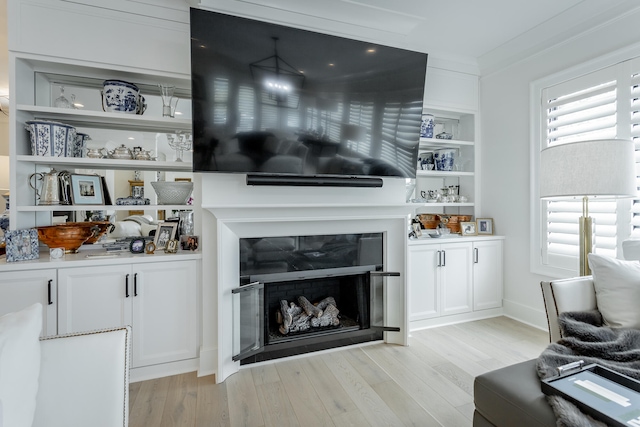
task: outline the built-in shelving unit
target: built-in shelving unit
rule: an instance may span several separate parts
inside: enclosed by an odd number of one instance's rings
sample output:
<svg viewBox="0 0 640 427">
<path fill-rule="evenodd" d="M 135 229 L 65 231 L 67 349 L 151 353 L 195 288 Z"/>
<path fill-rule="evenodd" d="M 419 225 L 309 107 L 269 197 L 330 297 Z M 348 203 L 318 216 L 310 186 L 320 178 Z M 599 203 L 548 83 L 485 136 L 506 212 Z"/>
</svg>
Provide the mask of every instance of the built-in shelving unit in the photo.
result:
<svg viewBox="0 0 640 427">
<path fill-rule="evenodd" d="M 415 207 L 415 213 L 449 213 L 474 215 L 477 207 L 477 187 L 476 183 L 477 175 L 475 162 L 477 146 L 476 142 L 477 126 L 476 112 L 442 108 L 442 106 L 434 107 L 426 103 L 423 107 L 423 114 L 434 114 L 436 127 L 434 135 L 444 132 L 451 134 L 453 139 L 427 138 L 420 138 L 419 151 L 419 157 L 428 152 L 434 153 L 438 150 L 445 149 L 456 149 L 456 156 L 454 163 L 454 170 L 450 171 L 432 170 L 424 170 L 418 166 L 416 173 L 416 185 L 414 201 L 411 205 Z M 467 197 L 467 201 L 463 203 L 450 203 L 414 202 L 421 199 L 421 191 L 439 190 L 450 185 L 459 186 L 459 194 Z"/>
<path fill-rule="evenodd" d="M 154 142 L 159 134 L 191 132 L 190 110 L 188 116 L 162 117 L 158 84 L 175 85 L 179 96 L 187 99 L 190 95 L 190 80 L 161 74 L 143 74 L 136 71 L 111 70 L 96 66 L 79 65 L 25 55 L 14 57 L 16 90 L 11 141 L 11 171 L 12 177 L 10 222 L 12 230 L 52 224 L 54 212 L 75 212 L 101 210 L 115 212 L 132 210 L 132 205 L 39 205 L 34 189 L 29 186 L 29 177 L 35 173 L 47 173 L 53 168 L 58 171 L 64 170 L 72 173 L 93 174 L 104 176 L 113 203 L 119 197 L 114 190 L 117 171 L 138 171 L 143 174 L 145 182 L 154 181 L 161 173 L 189 173 L 193 169 L 190 161 L 184 162 L 165 160 L 126 160 L 107 158 L 87 158 L 34 156 L 31 152 L 30 136 L 24 125 L 30 120 L 47 120 L 56 121 L 76 127 L 79 132 L 89 133 L 95 145 L 108 150 L 123 144 L 131 149 L 146 140 Z M 102 82 L 109 79 L 118 79 L 137 84 L 149 107 L 144 114 L 129 114 L 102 111 Z M 136 205 L 135 208 L 150 213 L 159 211 L 192 209 L 191 205 L 155 205 L 155 193 L 150 186 L 144 195 L 152 200 L 150 205 Z M 55 106 L 55 99 L 62 95 L 83 104 L 78 108 L 60 108 Z M 183 101 L 185 108 L 190 108 L 190 102 Z M 138 138 L 134 142 L 132 135 Z"/>
</svg>

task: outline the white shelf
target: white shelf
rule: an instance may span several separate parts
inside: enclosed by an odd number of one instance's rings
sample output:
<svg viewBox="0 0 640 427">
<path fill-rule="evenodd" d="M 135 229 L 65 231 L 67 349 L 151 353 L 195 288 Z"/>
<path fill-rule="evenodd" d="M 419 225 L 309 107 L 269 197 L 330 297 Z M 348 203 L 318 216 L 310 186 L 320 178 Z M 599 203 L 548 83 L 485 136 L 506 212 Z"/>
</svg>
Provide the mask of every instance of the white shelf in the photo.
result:
<svg viewBox="0 0 640 427">
<path fill-rule="evenodd" d="M 37 206 L 18 206 L 14 208 L 19 212 L 30 212 L 75 211 L 113 210 L 114 211 L 145 210 L 192 210 L 194 205 L 57 205 L 53 206 L 47 205 L 39 205 Z"/>
<path fill-rule="evenodd" d="M 417 176 L 422 177 L 434 177 L 438 178 L 447 177 L 456 177 L 467 176 L 471 177 L 474 176 L 474 172 L 456 171 L 437 171 L 417 170 L 416 172 Z"/>
<path fill-rule="evenodd" d="M 18 155 L 16 161 L 41 165 L 60 166 L 67 166 L 71 168 L 100 169 L 134 170 L 167 171 L 192 171 L 192 162 L 160 161 L 134 160 L 110 159 L 75 158 L 71 157 L 53 157 L 25 155 Z"/>
<path fill-rule="evenodd" d="M 459 203 L 442 203 L 420 202 L 409 202 L 408 205 L 415 207 L 473 207 L 476 205 L 475 204 L 471 202 Z"/>
<path fill-rule="evenodd" d="M 448 139 L 429 138 L 425 138 L 421 137 L 420 139 L 419 146 L 422 148 L 435 147 L 442 148 L 446 147 L 450 147 L 454 148 L 464 146 L 474 146 L 476 142 L 472 141 L 467 141 L 452 139 L 446 140 Z"/>
<path fill-rule="evenodd" d="M 141 131 L 162 132 L 191 131 L 192 125 L 191 119 L 179 119 L 167 117 L 159 117 L 130 114 L 68 109 L 20 104 L 16 106 L 17 111 L 27 112 L 34 115 L 34 119 L 45 119 L 49 120 L 54 119 L 73 126 L 96 127 L 104 129 L 133 130 Z"/>
</svg>

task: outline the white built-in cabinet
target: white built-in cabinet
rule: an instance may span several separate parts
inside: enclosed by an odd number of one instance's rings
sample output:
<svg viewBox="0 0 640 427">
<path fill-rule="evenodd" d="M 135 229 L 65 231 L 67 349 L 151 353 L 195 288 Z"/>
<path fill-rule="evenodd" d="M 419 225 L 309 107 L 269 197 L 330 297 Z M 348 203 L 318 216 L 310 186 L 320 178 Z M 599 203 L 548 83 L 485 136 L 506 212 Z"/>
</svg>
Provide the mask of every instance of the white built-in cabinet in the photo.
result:
<svg viewBox="0 0 640 427">
<path fill-rule="evenodd" d="M 69 333 L 128 325 L 132 326 L 132 364 L 134 368 L 196 357 L 197 336 L 196 299 L 196 261 L 175 261 L 175 262 L 60 269 L 58 273 L 59 301 L 59 333 Z"/>
<path fill-rule="evenodd" d="M 43 308 L 42 319 L 43 322 L 41 336 L 55 335 L 57 331 L 57 275 L 55 269 L 44 269 L 42 270 L 30 270 L 18 272 L 4 272 L 0 273 L 0 316 L 17 311 L 36 303 L 41 303 Z"/>
<path fill-rule="evenodd" d="M 482 310 L 502 307 L 503 261 L 503 244 L 502 240 L 483 240 L 473 242 L 473 310 Z"/>
<path fill-rule="evenodd" d="M 10 271 L 0 271 L 0 315 L 19 310 L 37 302 L 43 305 L 43 336 L 72 333 L 129 325 L 132 329 L 132 367 L 137 368 L 183 361 L 197 358 L 198 338 L 198 308 L 197 303 L 198 263 L 196 259 L 179 259 L 181 255 L 154 255 L 166 258 L 151 262 L 136 262 L 136 257 L 130 262 L 116 262 L 109 264 L 83 266 L 84 262 L 70 261 L 68 266 L 61 262 L 54 268 L 44 268 L 38 264 L 16 263 Z"/>
<path fill-rule="evenodd" d="M 502 305 L 502 254 L 503 238 L 497 237 L 463 238 L 451 238 L 452 241 L 437 243 L 435 239 L 410 240 L 407 256 L 407 276 L 409 303 L 409 320 L 411 329 L 487 316 L 496 313 L 490 309 L 499 309 Z"/>
</svg>

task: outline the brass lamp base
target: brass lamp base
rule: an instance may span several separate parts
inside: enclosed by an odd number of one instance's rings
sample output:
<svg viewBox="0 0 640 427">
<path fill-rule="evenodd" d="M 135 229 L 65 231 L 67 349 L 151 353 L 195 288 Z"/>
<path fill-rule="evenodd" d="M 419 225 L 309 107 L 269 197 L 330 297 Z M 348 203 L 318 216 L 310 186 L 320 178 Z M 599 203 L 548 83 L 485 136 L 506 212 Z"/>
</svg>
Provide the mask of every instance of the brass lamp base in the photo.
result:
<svg viewBox="0 0 640 427">
<path fill-rule="evenodd" d="M 588 197 L 584 196 L 582 202 L 583 214 L 579 219 L 579 238 L 580 246 L 579 250 L 580 264 L 580 271 L 579 269 L 580 276 L 588 276 L 592 274 L 588 263 L 588 254 L 592 252 L 593 244 L 593 221 L 591 217 L 589 217 L 588 206 Z"/>
<path fill-rule="evenodd" d="M 587 276 L 592 274 L 588 263 L 588 254 L 591 253 L 593 245 L 592 236 L 593 223 L 591 217 L 585 217 L 583 216 L 579 218 L 580 247 L 580 271 L 579 269 L 580 276 Z"/>
</svg>

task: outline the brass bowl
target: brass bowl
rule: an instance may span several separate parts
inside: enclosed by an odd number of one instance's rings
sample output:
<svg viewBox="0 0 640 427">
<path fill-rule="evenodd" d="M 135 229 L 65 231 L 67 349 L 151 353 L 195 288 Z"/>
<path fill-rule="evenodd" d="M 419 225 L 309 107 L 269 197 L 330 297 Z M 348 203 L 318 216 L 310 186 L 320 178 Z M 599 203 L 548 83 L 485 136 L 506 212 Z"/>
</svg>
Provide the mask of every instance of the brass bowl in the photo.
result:
<svg viewBox="0 0 640 427">
<path fill-rule="evenodd" d="M 49 226 L 37 227 L 38 236 L 41 241 L 51 248 L 55 248 L 60 247 L 65 249 L 65 253 L 77 253 L 82 244 L 96 241 L 109 229 L 111 224 L 107 221 L 95 221 L 91 222 L 69 222 L 62 224 Z"/>
</svg>

